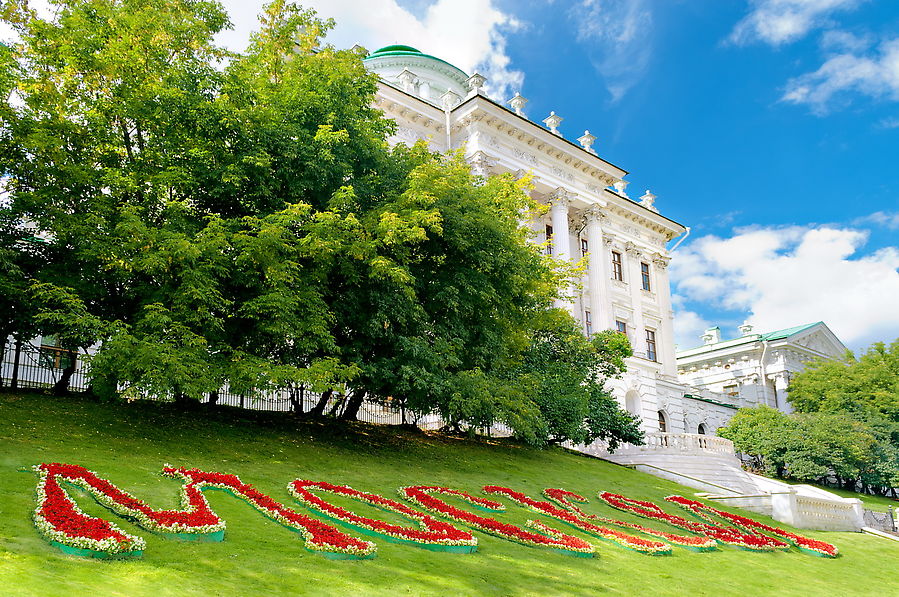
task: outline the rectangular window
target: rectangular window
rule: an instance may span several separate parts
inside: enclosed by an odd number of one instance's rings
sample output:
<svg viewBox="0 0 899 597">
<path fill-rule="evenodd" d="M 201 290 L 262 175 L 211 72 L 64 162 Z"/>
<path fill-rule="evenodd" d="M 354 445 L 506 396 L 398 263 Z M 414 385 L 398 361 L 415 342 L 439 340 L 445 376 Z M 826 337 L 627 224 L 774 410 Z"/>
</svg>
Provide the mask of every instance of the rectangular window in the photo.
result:
<svg viewBox="0 0 899 597">
<path fill-rule="evenodd" d="M 586 257 L 589 251 L 589 247 L 587 239 L 581 239 L 581 249 L 582 257 Z"/>
<path fill-rule="evenodd" d="M 731 385 L 725 385 L 723 388 L 723 394 L 734 397 L 739 396 L 739 388 L 737 384 L 733 384 Z"/>
<path fill-rule="evenodd" d="M 589 336 L 593 334 L 591 311 L 585 311 L 585 326 L 587 335 Z"/>
<path fill-rule="evenodd" d="M 657 361 L 656 338 L 655 331 L 646 329 L 646 344 L 647 352 L 646 350 L 647 359 L 653 361 Z"/>
<path fill-rule="evenodd" d="M 553 255 L 553 245 L 552 241 L 553 235 L 553 229 L 551 225 L 545 225 L 545 239 L 547 242 L 546 248 L 545 250 L 547 255 Z"/>
<path fill-rule="evenodd" d="M 612 278 L 619 281 L 623 281 L 623 272 L 621 254 L 615 251 L 612 251 Z"/>
<path fill-rule="evenodd" d="M 642 286 L 643 290 L 650 291 L 651 289 L 649 264 L 641 261 L 640 268 L 641 266 Z"/>
<path fill-rule="evenodd" d="M 627 335 L 627 327 L 626 322 L 620 320 L 616 320 L 616 328 L 618 332 L 622 334 Z"/>
</svg>

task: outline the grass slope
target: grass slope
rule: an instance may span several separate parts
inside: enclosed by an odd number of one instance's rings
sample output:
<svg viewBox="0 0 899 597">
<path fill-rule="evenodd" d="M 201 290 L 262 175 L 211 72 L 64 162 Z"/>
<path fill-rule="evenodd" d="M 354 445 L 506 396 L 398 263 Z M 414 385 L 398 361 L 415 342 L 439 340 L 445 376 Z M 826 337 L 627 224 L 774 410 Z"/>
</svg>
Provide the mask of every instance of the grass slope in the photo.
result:
<svg viewBox="0 0 899 597">
<path fill-rule="evenodd" d="M 35 476 L 17 470 L 46 460 L 84 464 L 155 507 L 173 507 L 177 500 L 177 483 L 157 475 L 164 463 L 232 472 L 278 499 L 290 504 L 286 483 L 297 477 L 341 483 L 391 496 L 403 484 L 443 484 L 477 493 L 483 484 L 503 484 L 536 497 L 545 487 L 563 487 L 592 497 L 600 489 L 658 502 L 671 493 L 692 496 L 691 489 L 605 462 L 556 450 L 538 451 L 504 442 L 464 441 L 362 425 L 347 426 L 298 421 L 272 415 L 231 411 L 183 413 L 158 404 L 99 405 L 82 399 L 0 394 L 0 585 L 0 595 L 255 595 L 259 594 L 450 595 L 848 595 L 899 594 L 899 578 L 886 562 L 899 561 L 899 543 L 852 533 L 806 533 L 838 545 L 843 555 L 835 560 L 816 558 L 796 552 L 761 554 L 727 548 L 704 554 L 677 549 L 668 557 L 643 556 L 597 540 L 598 558 L 583 559 L 523 546 L 479 533 L 479 552 L 469 555 L 442 554 L 377 540 L 378 557 L 369 561 L 332 561 L 305 551 L 292 533 L 262 518 L 241 502 L 219 492 L 206 492 L 211 505 L 229 524 L 223 543 L 184 543 L 160 538 L 114 517 L 124 530 L 147 538 L 148 547 L 142 560 L 101 561 L 65 556 L 40 538 L 30 521 Z M 587 511 L 650 524 L 590 501 Z M 511 502 L 505 521 L 522 524 L 529 516 Z M 110 516 L 105 510 L 83 496 L 78 503 L 90 514 Z M 355 511 L 374 516 L 367 507 L 355 504 Z"/>
</svg>

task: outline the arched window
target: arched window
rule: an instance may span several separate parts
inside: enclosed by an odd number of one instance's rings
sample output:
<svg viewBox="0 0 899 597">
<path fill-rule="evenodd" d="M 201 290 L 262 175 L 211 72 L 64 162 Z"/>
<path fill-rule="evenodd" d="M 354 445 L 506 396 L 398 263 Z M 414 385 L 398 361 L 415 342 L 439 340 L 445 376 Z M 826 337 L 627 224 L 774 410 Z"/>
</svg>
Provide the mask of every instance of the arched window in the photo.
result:
<svg viewBox="0 0 899 597">
<path fill-rule="evenodd" d="M 659 431 L 665 433 L 663 432 L 667 432 L 667 420 L 664 411 L 658 411 L 658 415 Z"/>
<path fill-rule="evenodd" d="M 706 435 L 707 433 L 706 427 L 704 423 L 700 423 L 698 427 L 697 433 L 702 435 Z"/>
</svg>

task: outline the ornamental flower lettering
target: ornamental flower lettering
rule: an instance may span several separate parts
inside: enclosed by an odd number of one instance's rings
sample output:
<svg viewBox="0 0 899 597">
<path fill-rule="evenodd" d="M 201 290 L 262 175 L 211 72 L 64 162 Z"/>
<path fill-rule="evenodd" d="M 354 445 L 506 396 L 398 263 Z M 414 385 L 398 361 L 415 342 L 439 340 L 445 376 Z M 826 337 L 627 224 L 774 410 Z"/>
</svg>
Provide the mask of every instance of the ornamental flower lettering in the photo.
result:
<svg viewBox="0 0 899 597">
<path fill-rule="evenodd" d="M 822 557 L 837 557 L 839 553 L 837 547 L 828 543 L 816 540 L 753 520 L 749 518 L 720 510 L 706 504 L 679 496 L 667 496 L 666 500 L 677 504 L 710 523 L 714 524 L 713 519 L 706 513 L 710 512 L 732 523 L 737 527 L 749 533 L 761 535 L 760 531 L 781 537 L 791 542 L 801 551 Z"/>
<path fill-rule="evenodd" d="M 759 534 L 749 534 L 733 528 L 719 526 L 708 522 L 691 521 L 678 516 L 666 513 L 658 506 L 653 503 L 631 499 L 607 492 L 600 492 L 598 497 L 615 508 L 630 512 L 649 519 L 665 522 L 673 526 L 710 537 L 723 544 L 733 545 L 744 549 L 756 551 L 770 551 L 789 548 L 789 545 L 777 539 Z"/>
<path fill-rule="evenodd" d="M 362 558 L 374 556 L 374 543 L 354 538 L 323 522 L 306 516 L 286 507 L 230 474 L 205 472 L 198 469 L 176 468 L 165 465 L 163 475 L 184 481 L 181 490 L 182 510 L 156 510 L 81 466 L 55 463 L 37 465 L 34 470 L 40 475 L 37 490 L 37 505 L 33 517 L 38 530 L 54 545 L 71 554 L 96 557 L 121 556 L 140 556 L 146 545 L 143 539 L 126 533 L 110 522 L 89 516 L 80 510 L 59 483 L 63 481 L 84 488 L 101 504 L 123 517 L 132 520 L 143 528 L 154 532 L 174 535 L 184 539 L 203 536 L 213 540 L 222 540 L 226 523 L 213 513 L 201 491 L 205 488 L 222 489 L 242 499 L 268 517 L 301 534 L 308 550 L 333 558 Z"/>
<path fill-rule="evenodd" d="M 477 547 L 477 539 L 470 533 L 396 501 L 376 494 L 361 492 L 346 486 L 336 485 L 330 483 L 296 480 L 289 484 L 288 489 L 297 500 L 319 513 L 360 531 L 396 542 L 404 542 L 428 549 L 461 553 L 473 553 Z M 405 527 L 361 516 L 350 511 L 330 503 L 312 493 L 314 489 L 348 497 L 403 516 L 419 523 L 423 530 Z"/>
<path fill-rule="evenodd" d="M 652 555 L 666 555 L 671 553 L 671 546 L 664 542 L 644 539 L 588 522 L 571 513 L 545 501 L 533 500 L 524 494 L 505 487 L 495 486 L 486 486 L 482 489 L 489 494 L 502 495 L 536 512 L 555 518 L 590 534 L 612 542 L 629 549 L 642 553 Z"/>
<path fill-rule="evenodd" d="M 619 521 L 614 519 L 601 517 L 583 512 L 575 503 L 586 503 L 587 499 L 575 493 L 561 489 L 550 489 L 544 490 L 544 495 L 551 501 L 585 521 L 597 521 L 607 524 L 631 529 L 666 540 L 670 543 L 694 551 L 710 551 L 716 549 L 717 543 L 713 538 L 702 536 L 684 536 L 657 530 L 633 523 Z"/>
<path fill-rule="evenodd" d="M 139 557 L 147 546 L 143 538 L 127 533 L 111 522 L 84 514 L 66 491 L 66 485 L 81 488 L 111 511 L 154 533 L 185 540 L 223 541 L 226 525 L 211 509 L 202 492 L 207 489 L 223 490 L 246 502 L 268 518 L 301 535 L 307 550 L 335 559 L 367 559 L 375 556 L 376 544 L 346 534 L 330 524 L 295 511 L 240 480 L 236 475 L 165 465 L 163 475 L 181 481 L 179 509 L 157 510 L 84 467 L 72 464 L 46 463 L 33 467 L 39 478 L 36 491 L 38 501 L 32 517 L 39 532 L 52 544 L 68 554 L 92 557 Z M 533 531 L 452 506 L 439 496 L 450 496 L 486 512 L 502 512 L 506 509 L 499 502 L 441 486 L 422 485 L 399 488 L 400 495 L 427 512 L 421 512 L 401 502 L 339 484 L 296 479 L 288 484 L 288 492 L 298 501 L 320 515 L 368 535 L 436 551 L 475 553 L 478 540 L 469 532 L 436 518 L 432 514 L 466 524 L 477 530 L 525 545 L 552 549 L 572 556 L 593 557 L 596 549 L 591 543 L 533 520 L 526 522 Z M 576 505 L 587 500 L 576 493 L 560 489 L 544 489 L 548 501 L 536 500 L 504 486 L 488 485 L 482 488 L 489 495 L 502 495 L 531 510 L 563 522 L 593 536 L 644 554 L 667 554 L 673 544 L 697 551 L 712 551 L 718 542 L 756 551 L 789 549 L 791 543 L 803 552 L 824 557 L 837 557 L 837 547 L 679 496 L 665 498 L 697 516 L 701 520 L 690 520 L 664 512 L 658 505 L 606 492 L 599 493 L 600 500 L 616 508 L 683 529 L 698 536 L 677 535 L 635 524 L 587 514 Z M 328 502 L 314 492 L 324 492 L 353 499 L 399 515 L 415 523 L 409 527 L 366 517 Z M 635 530 L 655 539 L 640 538 L 596 523 Z M 718 525 L 712 515 L 732 523 L 736 528 Z"/>
<path fill-rule="evenodd" d="M 537 521 L 528 521 L 527 525 L 540 532 L 532 532 L 513 525 L 457 508 L 432 495 L 437 494 L 453 496 L 483 510 L 501 512 L 505 510 L 502 504 L 488 499 L 472 496 L 465 492 L 437 486 L 412 486 L 400 488 L 400 495 L 426 510 L 463 523 L 476 529 L 511 541 L 534 547 L 544 547 L 556 550 L 566 554 L 587 557 L 593 557 L 595 550 L 594 546 L 580 538 L 564 534 Z"/>
</svg>

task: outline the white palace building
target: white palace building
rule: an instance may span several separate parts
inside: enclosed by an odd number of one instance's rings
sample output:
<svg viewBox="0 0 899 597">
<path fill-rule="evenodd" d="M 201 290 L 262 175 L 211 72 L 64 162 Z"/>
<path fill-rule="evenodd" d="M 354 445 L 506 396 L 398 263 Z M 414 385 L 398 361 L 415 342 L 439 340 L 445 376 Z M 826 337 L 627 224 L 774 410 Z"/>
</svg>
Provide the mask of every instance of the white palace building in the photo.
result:
<svg viewBox="0 0 899 597">
<path fill-rule="evenodd" d="M 585 274 L 561 306 L 569 310 L 587 334 L 612 328 L 628 335 L 634 350 L 623 377 L 613 381 L 613 393 L 623 408 L 641 418 L 646 437 L 645 446 L 626 445 L 610 455 L 600 443 L 575 448 L 702 490 L 712 499 L 761 512 L 798 527 L 855 531 L 862 527 L 861 501 L 844 499 L 814 487 L 789 485 L 743 472 L 730 441 L 712 436 L 740 407 L 764 403 L 787 410 L 784 392 L 791 372 L 800 369 L 805 358 L 840 355 L 846 349 L 822 323 L 763 335 L 744 328 L 739 339 L 722 342 L 717 328 L 708 331 L 704 347 L 675 354 L 668 262 L 689 228 L 660 214 L 650 190 L 636 200 L 626 194 L 625 170 L 601 158 L 593 147 L 596 138 L 587 131 L 574 142 L 565 138 L 559 128 L 563 119 L 552 112 L 538 122 L 525 115 L 526 99 L 517 93 L 504 106 L 485 95 L 485 78 L 477 73 L 469 75 L 447 62 L 405 45 L 390 45 L 368 55 L 363 64 L 381 78 L 375 103 L 398 127 L 390 142 L 411 144 L 424 139 L 433 151 L 462 150 L 474 173 L 485 176 L 504 173 L 533 177 L 532 198 L 549 207 L 546 215 L 527 222 L 536 243 L 546 243 L 546 250 L 559 260 L 587 259 Z"/>
<path fill-rule="evenodd" d="M 525 115 L 526 99 L 517 93 L 505 106 L 487 97 L 482 89 L 486 79 L 477 73 L 470 76 L 445 61 L 404 45 L 391 45 L 371 53 L 364 61 L 367 68 L 382 78 L 375 104 L 398 124 L 392 143 L 411 143 L 424 138 L 433 151 L 463 150 L 475 173 L 485 175 L 504 173 L 533 176 L 533 198 L 548 206 L 547 216 L 528 222 L 536 242 L 547 243 L 546 250 L 559 260 L 588 259 L 584 278 L 572 288 L 572 300 L 563 304 L 582 325 L 585 333 L 614 328 L 628 335 L 634 350 L 624 377 L 615 381 L 614 393 L 624 408 L 642 418 L 645 431 L 711 434 L 731 416 L 737 403 L 708 391 L 691 389 L 678 379 L 668 269 L 671 242 L 686 235 L 688 228 L 662 215 L 654 204 L 655 196 L 648 191 L 636 201 L 626 194 L 626 171 L 599 156 L 593 146 L 596 137 L 585 131 L 574 143 L 563 136 L 559 128 L 562 118 L 553 113 L 538 123 Z"/>
</svg>

